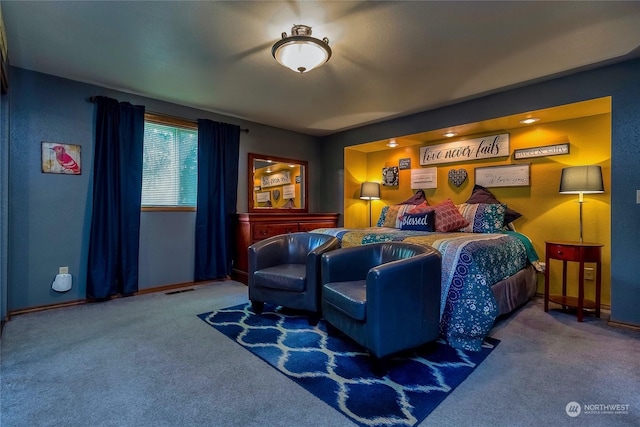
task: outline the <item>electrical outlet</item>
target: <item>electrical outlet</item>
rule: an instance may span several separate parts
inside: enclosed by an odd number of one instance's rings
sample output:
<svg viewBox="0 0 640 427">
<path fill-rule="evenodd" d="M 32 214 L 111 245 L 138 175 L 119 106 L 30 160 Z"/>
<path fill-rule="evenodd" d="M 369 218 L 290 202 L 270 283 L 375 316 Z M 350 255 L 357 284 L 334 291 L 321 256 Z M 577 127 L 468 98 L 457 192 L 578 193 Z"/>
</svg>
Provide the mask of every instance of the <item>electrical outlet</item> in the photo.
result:
<svg viewBox="0 0 640 427">
<path fill-rule="evenodd" d="M 69 267 L 67 266 L 63 266 L 65 267 L 59 267 L 59 274 L 68 274 L 69 270 Z"/>
<path fill-rule="evenodd" d="M 594 269 L 589 267 L 585 267 L 584 272 L 584 279 L 587 280 L 594 280 Z"/>
</svg>

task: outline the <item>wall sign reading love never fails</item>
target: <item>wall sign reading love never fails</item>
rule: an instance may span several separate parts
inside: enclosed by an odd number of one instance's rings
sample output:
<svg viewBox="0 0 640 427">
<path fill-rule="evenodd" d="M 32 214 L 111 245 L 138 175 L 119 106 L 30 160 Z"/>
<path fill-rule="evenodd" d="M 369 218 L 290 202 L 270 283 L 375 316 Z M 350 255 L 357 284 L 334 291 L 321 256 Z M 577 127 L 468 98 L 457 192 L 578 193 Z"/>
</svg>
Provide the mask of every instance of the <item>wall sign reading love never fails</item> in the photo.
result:
<svg viewBox="0 0 640 427">
<path fill-rule="evenodd" d="M 445 143 L 420 147 L 420 165 L 427 165 L 458 162 L 499 157 L 508 157 L 510 153 L 509 148 L 509 133 L 501 134 L 466 140 Z"/>
</svg>

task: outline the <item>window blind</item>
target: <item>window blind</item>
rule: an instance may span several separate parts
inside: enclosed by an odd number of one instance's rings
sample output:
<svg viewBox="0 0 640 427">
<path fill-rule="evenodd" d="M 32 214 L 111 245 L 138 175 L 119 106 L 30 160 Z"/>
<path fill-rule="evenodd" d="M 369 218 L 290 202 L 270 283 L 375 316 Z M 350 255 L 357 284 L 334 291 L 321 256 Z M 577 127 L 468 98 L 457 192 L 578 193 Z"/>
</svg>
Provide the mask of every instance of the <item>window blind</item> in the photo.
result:
<svg viewBox="0 0 640 427">
<path fill-rule="evenodd" d="M 197 198 L 197 130 L 145 121 L 143 167 L 142 207 L 195 207 Z"/>
</svg>

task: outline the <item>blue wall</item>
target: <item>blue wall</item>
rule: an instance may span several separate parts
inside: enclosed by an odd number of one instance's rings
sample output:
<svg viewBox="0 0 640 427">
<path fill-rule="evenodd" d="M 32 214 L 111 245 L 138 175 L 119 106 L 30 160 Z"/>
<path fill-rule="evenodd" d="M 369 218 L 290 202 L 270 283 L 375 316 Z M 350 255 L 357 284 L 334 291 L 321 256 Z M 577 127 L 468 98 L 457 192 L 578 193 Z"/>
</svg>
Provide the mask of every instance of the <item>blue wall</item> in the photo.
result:
<svg viewBox="0 0 640 427">
<path fill-rule="evenodd" d="M 2 203 L 2 209 L 8 208 L 8 278 L 7 282 L 8 312 L 84 299 L 86 294 L 86 265 L 91 214 L 92 174 L 95 105 L 87 101 L 90 96 L 102 95 L 145 106 L 147 111 L 188 119 L 207 118 L 251 129 L 249 133 L 241 133 L 239 167 L 238 212 L 247 212 L 247 152 L 256 152 L 309 160 L 310 210 L 320 205 L 313 197 L 314 192 L 320 192 L 320 152 L 316 138 L 237 119 L 13 67 L 11 77 L 9 116 L 9 140 L 8 201 Z M 194 212 L 144 212 L 141 217 L 140 289 L 193 281 Z M 40 146 L 42 141 L 82 145 L 82 172 L 80 176 L 48 174 L 41 173 Z M 59 266 L 69 266 L 73 279 L 73 287 L 68 293 L 57 293 L 50 288 Z M 0 162 L 0 174 L 5 171 Z M 0 133 L 0 142 L 5 143 Z"/>
<path fill-rule="evenodd" d="M 640 105 L 640 59 L 621 63 L 521 87 L 450 106 L 351 130 L 325 137 L 321 141 L 325 172 L 323 197 L 327 211 L 343 212 L 343 199 L 344 147 L 362 143 L 470 123 L 503 116 L 608 96 L 612 96 L 611 223 L 611 321 L 640 325 L 640 241 L 640 205 L 636 204 L 636 190 L 640 188 Z"/>
<path fill-rule="evenodd" d="M 9 159 L 8 116 L 8 110 L 9 94 L 2 94 L 0 97 L 0 322 L 4 322 L 7 315 L 7 286 L 8 280 L 7 273 L 8 251 L 8 189 L 9 173 L 8 169 Z"/>
</svg>

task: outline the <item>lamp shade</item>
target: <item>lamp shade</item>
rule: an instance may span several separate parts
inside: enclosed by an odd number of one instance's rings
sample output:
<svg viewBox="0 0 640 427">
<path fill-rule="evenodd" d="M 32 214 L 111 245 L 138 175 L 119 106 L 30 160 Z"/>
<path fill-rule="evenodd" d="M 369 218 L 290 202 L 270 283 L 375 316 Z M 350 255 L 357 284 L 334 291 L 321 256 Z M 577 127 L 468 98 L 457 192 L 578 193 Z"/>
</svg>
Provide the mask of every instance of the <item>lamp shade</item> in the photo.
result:
<svg viewBox="0 0 640 427">
<path fill-rule="evenodd" d="M 276 42 L 272 48 L 272 55 L 282 65 L 296 72 L 305 73 L 314 69 L 328 61 L 332 53 L 326 37 L 322 40 L 311 37 L 311 27 L 303 25 L 295 25 L 292 29 L 291 36 L 287 36 L 287 33 L 282 33 L 282 39 Z"/>
<path fill-rule="evenodd" d="M 561 178 L 559 192 L 563 194 L 575 194 L 604 193 L 604 188 L 601 167 L 599 166 L 576 166 L 572 167 L 563 168 Z"/>
<path fill-rule="evenodd" d="M 375 182 L 364 182 L 361 184 L 360 195 L 360 199 L 369 200 L 376 200 L 380 199 L 380 184 Z"/>
</svg>

